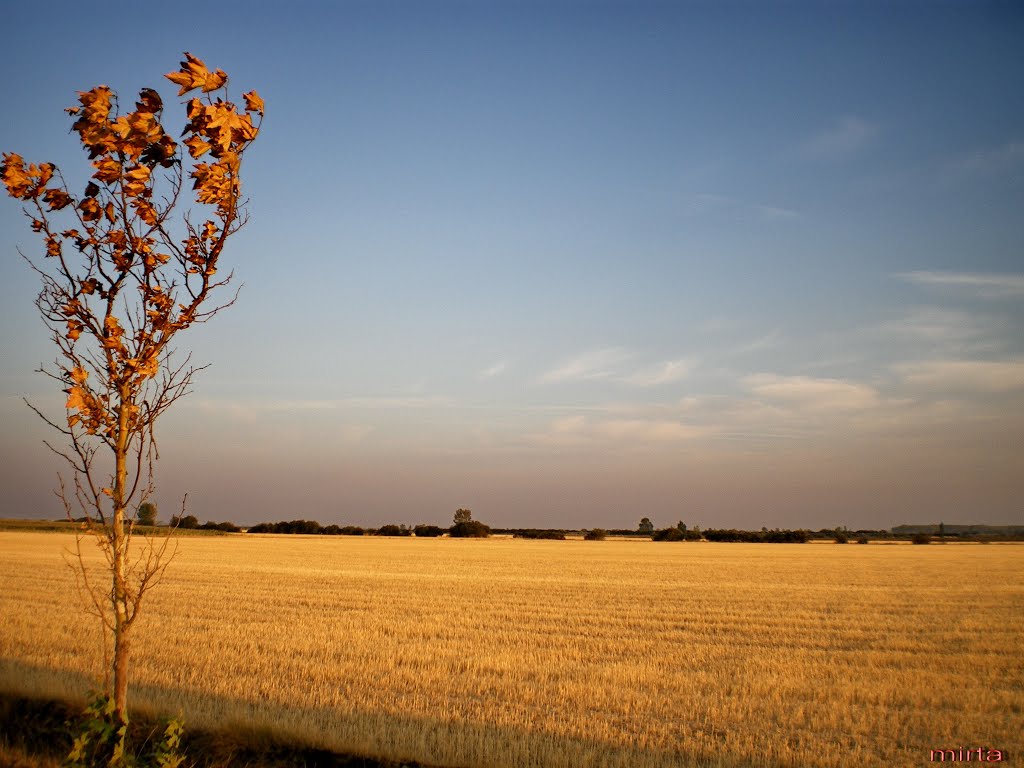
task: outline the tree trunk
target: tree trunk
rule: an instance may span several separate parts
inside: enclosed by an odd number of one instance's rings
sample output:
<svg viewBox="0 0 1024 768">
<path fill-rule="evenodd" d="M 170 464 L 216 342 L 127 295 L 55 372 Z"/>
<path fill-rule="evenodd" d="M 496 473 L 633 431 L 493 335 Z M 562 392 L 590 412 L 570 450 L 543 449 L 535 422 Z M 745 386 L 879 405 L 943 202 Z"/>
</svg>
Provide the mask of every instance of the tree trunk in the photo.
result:
<svg viewBox="0 0 1024 768">
<path fill-rule="evenodd" d="M 115 635 L 114 658 L 113 662 L 114 678 L 114 697 L 116 717 L 122 722 L 127 722 L 127 704 L 128 670 L 130 645 L 128 627 L 127 625 L 122 625 Z"/>
<path fill-rule="evenodd" d="M 128 613 L 129 599 L 126 581 L 127 560 L 125 526 L 125 496 L 127 489 L 127 458 L 129 439 L 128 419 L 131 394 L 127 386 L 122 386 L 118 411 L 119 422 L 115 446 L 115 472 L 112 498 L 114 505 L 111 536 L 113 563 L 112 599 L 114 616 L 114 657 L 113 661 L 115 713 L 122 722 L 127 722 L 127 702 L 130 617 Z"/>
</svg>

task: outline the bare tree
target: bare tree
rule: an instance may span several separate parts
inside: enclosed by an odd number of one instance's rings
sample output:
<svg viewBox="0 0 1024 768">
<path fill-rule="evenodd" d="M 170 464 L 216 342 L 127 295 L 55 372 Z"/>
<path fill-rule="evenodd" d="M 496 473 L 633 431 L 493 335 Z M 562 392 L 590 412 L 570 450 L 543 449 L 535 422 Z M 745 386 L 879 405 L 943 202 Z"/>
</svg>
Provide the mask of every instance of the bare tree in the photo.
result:
<svg viewBox="0 0 1024 768">
<path fill-rule="evenodd" d="M 264 104 L 254 90 L 245 94 L 241 111 L 227 97 L 227 75 L 187 53 L 180 70 L 165 76 L 180 87 L 179 97 L 197 89 L 201 93 L 185 102 L 186 121 L 181 146 L 163 129 L 163 103 L 155 89 L 143 88 L 133 110 L 121 114 L 116 95 L 104 85 L 79 93 L 79 104 L 66 110 L 75 120 L 73 127 L 94 169 L 81 195 L 73 194 L 62 172 L 51 163 L 28 164 L 16 153 L 4 153 L 0 172 L 9 195 L 23 202 L 32 228 L 45 242 L 42 259 L 22 255 L 43 282 L 35 303 L 59 353 L 53 366 L 41 369 L 67 393 L 65 420 L 52 419 L 30 406 L 65 439 L 59 446 L 46 443 L 71 466 L 71 484 L 62 479 L 58 492 L 69 518 L 85 517 L 84 534 L 97 542 L 105 564 L 102 584 L 88 567 L 78 538 L 77 572 L 92 611 L 101 619 L 104 630 L 105 689 L 114 699 L 116 715 L 125 720 L 131 631 L 146 593 L 159 581 L 169 562 L 166 537 L 159 542 L 151 537 L 132 550 L 133 511 L 152 497 L 157 449 L 154 427 L 159 416 L 188 392 L 197 369 L 188 360 L 173 362 L 172 340 L 181 331 L 206 321 L 234 302 L 232 294 L 217 303 L 211 299 L 231 282 L 231 275 L 218 277 L 218 263 L 228 240 L 248 219 L 239 187 L 242 154 L 259 133 Z M 191 181 L 197 213 L 178 209 L 187 173 Z"/>
</svg>

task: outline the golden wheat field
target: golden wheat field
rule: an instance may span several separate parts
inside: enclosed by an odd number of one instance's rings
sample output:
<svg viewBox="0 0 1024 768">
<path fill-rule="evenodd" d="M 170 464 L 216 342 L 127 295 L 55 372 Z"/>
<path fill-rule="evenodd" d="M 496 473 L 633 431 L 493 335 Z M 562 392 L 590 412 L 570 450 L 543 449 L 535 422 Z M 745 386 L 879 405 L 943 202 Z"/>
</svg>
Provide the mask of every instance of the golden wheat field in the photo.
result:
<svg viewBox="0 0 1024 768">
<path fill-rule="evenodd" d="M 987 747 L 1020 757 L 1024 674 L 1024 547 L 1015 545 L 869 546 L 363 538 L 240 535 L 183 539 L 165 582 L 149 596 L 134 642 L 132 703 L 169 711 L 183 710 L 187 723 L 242 729 L 270 726 L 330 748 L 446 766 L 573 767 L 924 765 L 930 749 Z M 75 539 L 66 534 L 0 532 L 0 686 L 10 690 L 69 696 L 80 695 L 99 670 L 99 629 L 83 614 L 63 552 Z"/>
</svg>

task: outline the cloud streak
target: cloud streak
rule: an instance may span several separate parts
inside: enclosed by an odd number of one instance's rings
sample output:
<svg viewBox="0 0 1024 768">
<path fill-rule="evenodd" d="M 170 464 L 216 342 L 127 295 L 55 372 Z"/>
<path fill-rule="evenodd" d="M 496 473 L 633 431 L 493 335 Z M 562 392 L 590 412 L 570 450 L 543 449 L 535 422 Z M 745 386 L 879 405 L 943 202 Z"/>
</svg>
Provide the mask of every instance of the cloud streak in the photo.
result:
<svg viewBox="0 0 1024 768">
<path fill-rule="evenodd" d="M 750 392 L 756 396 L 802 410 L 819 411 L 831 411 L 860 410 L 874 407 L 879 404 L 879 394 L 874 388 L 864 384 L 837 379 L 800 376 L 784 376 L 764 373 L 744 377 L 743 382 Z"/>
<path fill-rule="evenodd" d="M 969 176 L 974 175 L 989 176 L 1012 171 L 1024 163 L 1024 141 L 1011 141 L 997 147 L 975 151 L 954 160 L 950 165 L 950 169 L 956 174 Z"/>
<path fill-rule="evenodd" d="M 632 356 L 621 348 L 606 348 L 580 355 L 545 373 L 541 377 L 541 381 L 548 383 L 558 383 L 572 381 L 583 381 L 609 379 L 617 374 L 622 364 Z"/>
<path fill-rule="evenodd" d="M 801 213 L 793 209 L 773 204 L 751 203 L 725 195 L 709 193 L 698 193 L 693 196 L 693 200 L 689 207 L 689 212 L 695 214 L 710 213 L 714 212 L 725 213 L 747 218 L 752 215 L 762 220 L 771 222 L 797 219 L 801 218 Z"/>
<path fill-rule="evenodd" d="M 894 368 L 907 386 L 930 393 L 972 395 L 988 395 L 1024 391 L 1024 359 L 1001 361 L 936 360 L 902 364 Z"/>
<path fill-rule="evenodd" d="M 529 435 L 525 438 L 528 444 L 542 447 L 579 449 L 616 447 L 616 449 L 631 449 L 656 448 L 669 444 L 692 441 L 707 436 L 713 432 L 712 427 L 691 425 L 675 418 L 617 418 L 605 419 L 576 415 L 552 421 L 546 431 Z"/>
<path fill-rule="evenodd" d="M 839 157 L 853 154 L 865 146 L 877 135 L 879 130 L 877 125 L 858 116 L 852 115 L 841 118 L 834 127 L 817 135 L 805 143 L 803 151 L 810 156 L 820 158 Z"/>
<path fill-rule="evenodd" d="M 639 370 L 623 379 L 627 383 L 641 387 L 654 387 L 681 380 L 689 376 L 696 364 L 694 360 L 684 359 L 677 359 Z"/>
<path fill-rule="evenodd" d="M 499 361 L 479 372 L 478 379 L 485 380 L 493 378 L 500 375 L 506 370 L 508 366 L 506 361 Z"/>
<path fill-rule="evenodd" d="M 913 284 L 928 287 L 934 287 L 969 293 L 980 298 L 993 299 L 1024 297 L 1024 274 L 1006 273 L 981 273 L 934 271 L 912 271 L 895 275 L 900 279 Z"/>
</svg>

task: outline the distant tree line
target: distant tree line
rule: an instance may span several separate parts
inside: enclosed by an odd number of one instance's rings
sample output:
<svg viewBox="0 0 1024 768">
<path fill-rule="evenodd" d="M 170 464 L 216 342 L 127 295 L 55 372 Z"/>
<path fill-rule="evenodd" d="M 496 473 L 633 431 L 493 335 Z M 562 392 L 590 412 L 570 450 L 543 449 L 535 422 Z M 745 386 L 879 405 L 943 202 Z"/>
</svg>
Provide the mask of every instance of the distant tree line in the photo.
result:
<svg viewBox="0 0 1024 768">
<path fill-rule="evenodd" d="M 892 528 L 892 535 L 899 538 L 909 538 L 917 543 L 927 543 L 923 537 L 938 537 L 939 541 L 1024 541 L 1024 525 L 947 524 L 940 522 L 931 524 L 909 525 L 899 525 Z"/>
<path fill-rule="evenodd" d="M 656 529 L 650 518 L 644 517 L 635 529 L 595 529 L 492 528 L 473 518 L 471 510 L 461 508 L 455 511 L 452 525 L 447 528 L 435 525 L 386 524 L 376 528 L 332 524 L 324 526 L 317 521 L 304 519 L 260 523 L 247 529 L 249 533 L 407 537 L 428 538 L 446 535 L 453 538 L 485 538 L 495 533 L 523 539 L 565 540 L 569 535 L 577 536 L 581 533 L 586 541 L 601 541 L 609 536 L 641 538 L 671 542 L 696 541 L 766 543 L 805 543 L 811 540 L 831 540 L 841 545 L 853 540 L 860 544 L 866 544 L 871 540 L 909 540 L 917 544 L 931 543 L 937 538 L 940 543 L 949 540 L 1019 540 L 1024 538 L 1024 526 L 948 525 L 941 523 L 933 525 L 897 526 L 891 530 L 861 529 L 852 531 L 843 526 L 814 531 L 802 529 L 768 529 L 763 527 L 758 531 L 735 529 L 701 529 L 697 525 L 690 529 L 682 520 L 670 528 Z M 172 516 L 169 524 L 175 528 L 236 532 L 243 530 L 233 522 L 201 522 L 193 515 Z M 147 502 L 140 505 L 136 513 L 135 525 L 156 526 L 156 505 Z"/>
<path fill-rule="evenodd" d="M 239 532 L 243 529 L 231 522 L 218 522 L 210 521 L 200 524 L 198 519 L 192 515 L 186 515 L 184 516 L 172 516 L 170 523 L 170 527 L 175 528 L 189 530 L 215 530 L 225 532 Z"/>
<path fill-rule="evenodd" d="M 676 526 L 655 531 L 652 535 L 653 541 L 698 541 L 702 539 L 702 535 L 699 529 L 688 530 L 684 523 L 679 522 Z"/>
<path fill-rule="evenodd" d="M 810 540 L 810 533 L 805 530 L 788 530 L 750 531 L 731 529 L 708 529 L 703 532 L 704 539 L 714 542 L 740 542 L 763 543 L 805 543 Z"/>
<path fill-rule="evenodd" d="M 564 531 L 549 529 L 511 529 L 507 531 L 512 534 L 514 538 L 533 539 L 565 540 L 566 536 Z"/>
<path fill-rule="evenodd" d="M 317 521 L 313 520 L 297 519 L 297 520 L 262 523 L 247 528 L 249 533 L 300 534 L 333 535 L 365 535 L 365 529 L 355 526 L 339 526 L 334 524 L 323 526 Z"/>
<path fill-rule="evenodd" d="M 317 521 L 304 519 L 257 524 L 248 528 L 248 533 L 255 533 L 323 535 L 352 535 L 356 536 L 371 535 L 394 537 L 414 536 L 420 538 L 434 538 L 446 534 L 455 538 L 481 538 L 491 535 L 491 529 L 481 522 L 472 519 L 471 510 L 459 509 L 455 514 L 452 527 L 446 529 L 436 525 L 420 524 L 413 527 L 403 524 L 387 524 L 375 529 L 349 525 L 341 526 L 334 524 L 323 526 Z"/>
</svg>

